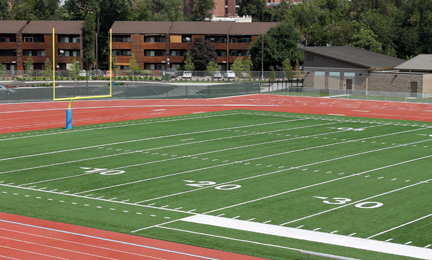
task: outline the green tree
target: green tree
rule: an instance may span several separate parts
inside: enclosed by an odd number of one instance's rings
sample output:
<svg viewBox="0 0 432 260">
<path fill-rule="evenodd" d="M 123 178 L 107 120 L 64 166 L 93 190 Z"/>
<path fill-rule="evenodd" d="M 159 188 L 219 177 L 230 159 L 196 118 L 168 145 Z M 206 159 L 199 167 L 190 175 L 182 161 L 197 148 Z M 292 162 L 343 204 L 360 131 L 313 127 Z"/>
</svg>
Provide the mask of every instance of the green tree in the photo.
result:
<svg viewBox="0 0 432 260">
<path fill-rule="evenodd" d="M 297 79 L 302 77 L 302 73 L 301 73 L 299 60 L 297 58 L 295 68 L 295 75 L 294 75 Z"/>
<path fill-rule="evenodd" d="M 247 74 L 247 78 L 244 79 L 250 81 L 252 80 L 252 69 L 253 65 L 251 60 L 249 56 L 243 63 L 244 67 L 244 72 L 245 70 Z"/>
<path fill-rule="evenodd" d="M 74 56 L 71 67 L 69 69 L 69 76 L 73 78 L 75 80 L 77 80 L 77 76 L 79 75 L 80 71 L 80 64 L 76 59 Z"/>
<path fill-rule="evenodd" d="M 354 32 L 353 36 L 352 37 L 351 43 L 347 45 L 351 46 L 371 51 L 379 53 L 383 52 L 382 48 L 382 44 L 377 40 L 377 35 L 371 30 L 360 28 L 358 31 Z"/>
<path fill-rule="evenodd" d="M 248 16 L 246 15 L 252 16 L 252 21 L 255 22 L 268 22 L 272 21 L 273 13 L 273 9 L 271 8 L 267 8 L 265 0 L 243 0 L 239 3 L 239 7 L 238 14 L 240 16 Z"/>
<path fill-rule="evenodd" d="M 296 30 L 292 22 L 282 22 L 268 30 L 264 37 L 264 70 L 268 70 L 272 66 L 281 66 L 283 61 L 288 58 L 289 60 L 303 59 L 303 53 L 298 48 L 298 46 L 301 41 L 300 33 Z M 259 37 L 250 47 L 249 51 L 254 68 L 261 68 L 262 54 L 262 37 Z"/>
<path fill-rule="evenodd" d="M 213 80 L 214 73 L 218 70 L 217 62 L 216 64 L 215 60 L 210 60 L 210 61 L 207 66 L 206 69 L 206 70 L 211 76 Z"/>
<path fill-rule="evenodd" d="M 44 63 L 44 67 L 43 76 L 49 78 L 51 78 L 52 74 L 52 66 L 51 62 L 49 58 L 47 58 Z"/>
<path fill-rule="evenodd" d="M 159 21 L 178 21 L 183 20 L 183 12 L 184 4 L 183 0 L 152 0 L 153 6 L 152 5 L 153 16 L 152 20 Z"/>
<path fill-rule="evenodd" d="M 184 67 L 186 71 L 188 71 L 192 73 L 194 71 L 195 67 L 195 66 L 191 58 L 191 56 L 189 52 L 189 50 L 186 54 L 186 58 L 184 63 Z"/>
<path fill-rule="evenodd" d="M 271 69 L 269 77 L 269 82 L 275 82 L 275 73 L 274 66 L 271 66 Z"/>
<path fill-rule="evenodd" d="M 292 67 L 291 63 L 289 58 L 285 59 L 282 63 L 282 68 L 284 73 L 287 80 L 291 80 L 293 78 Z"/>
<path fill-rule="evenodd" d="M 3 77 L 4 76 L 3 65 L 4 64 L 0 63 L 0 77 Z"/>
<path fill-rule="evenodd" d="M 148 0 L 138 0 L 133 3 L 132 10 L 130 17 L 130 20 L 135 21 L 150 21 L 153 15 L 152 12 L 152 6 L 150 1 Z"/>
<path fill-rule="evenodd" d="M 24 64 L 24 70 L 27 72 L 25 73 L 30 75 L 28 76 L 32 76 L 33 72 L 33 64 L 34 62 L 31 55 L 30 55 L 24 63 L 23 66 Z"/>
<path fill-rule="evenodd" d="M 231 68 L 234 72 L 237 78 L 239 79 L 241 78 L 241 74 L 244 68 L 243 57 L 240 56 L 236 58 L 231 67 Z"/>
<path fill-rule="evenodd" d="M 8 20 L 12 17 L 11 16 L 9 5 L 9 1 L 7 0 L 0 0 L 0 20 Z"/>
<path fill-rule="evenodd" d="M 60 0 L 11 0 L 10 5 L 11 3 L 11 7 L 12 17 L 16 20 L 25 20 L 29 21 L 36 20 L 53 20 L 56 16 L 56 11 L 59 7 Z"/>
<path fill-rule="evenodd" d="M 129 60 L 129 67 L 131 70 L 132 76 L 133 82 L 134 80 L 135 71 L 139 66 L 135 57 L 135 56 L 134 52 L 131 56 L 131 58 Z"/>
<path fill-rule="evenodd" d="M 85 55 L 83 55 L 84 59 L 84 62 L 88 65 L 93 64 L 95 61 L 95 52 L 94 54 L 95 46 L 95 37 L 96 29 L 95 14 L 91 13 L 88 13 L 83 24 L 83 51 Z M 86 70 L 88 69 L 86 66 Z"/>
<path fill-rule="evenodd" d="M 188 52 L 190 56 L 194 63 L 196 69 L 201 70 L 205 70 L 206 67 L 208 63 L 212 60 L 217 60 L 217 54 L 215 50 L 215 46 L 209 41 L 199 37 L 200 38 L 196 38 L 194 42 L 192 43 L 191 48 Z"/>
<path fill-rule="evenodd" d="M 190 0 L 189 4 L 191 8 L 191 14 L 197 19 L 201 21 L 204 21 L 206 17 L 207 18 L 211 18 L 211 12 L 216 6 L 214 1 L 212 0 Z"/>
</svg>

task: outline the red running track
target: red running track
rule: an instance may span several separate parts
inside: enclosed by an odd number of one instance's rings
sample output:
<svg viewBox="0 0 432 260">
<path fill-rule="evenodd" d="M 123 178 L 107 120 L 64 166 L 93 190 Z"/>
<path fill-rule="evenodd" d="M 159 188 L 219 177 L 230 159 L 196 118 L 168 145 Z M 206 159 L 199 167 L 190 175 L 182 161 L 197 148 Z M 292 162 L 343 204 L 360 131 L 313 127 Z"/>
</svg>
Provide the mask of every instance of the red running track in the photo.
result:
<svg viewBox="0 0 432 260">
<path fill-rule="evenodd" d="M 13 215 L 0 212 L 0 259 L 29 259 L 33 260 L 44 259 L 157 259 L 227 259 L 250 260 L 259 258 L 151 239 L 118 233 Z M 237 109 L 332 115 L 424 121 L 432 121 L 432 105 L 425 104 L 369 101 L 267 95 L 249 95 L 245 96 L 214 99 L 174 100 L 119 100 L 75 101 L 72 105 L 74 126 L 131 120 L 148 118 Z M 45 103 L 26 103 L 0 104 L 0 134 L 65 127 L 67 102 L 47 102 Z"/>
<path fill-rule="evenodd" d="M 322 114 L 377 118 L 425 121 L 432 121 L 432 105 L 427 104 L 352 100 L 268 95 L 250 95 L 246 96 L 213 99 L 194 99 L 142 100 L 110 100 L 88 101 L 75 101 L 72 106 L 73 116 L 73 126 L 122 121 L 156 117 L 171 116 L 189 114 L 200 112 L 207 112 L 238 109 L 243 109 L 286 112 L 316 114 Z M 38 103 L 24 103 L 0 104 L 0 134 L 62 127 L 66 127 L 66 110 L 69 102 L 43 102 Z"/>
<path fill-rule="evenodd" d="M 23 259 L 34 260 L 67 259 L 87 260 L 102 259 L 141 260 L 151 259 L 156 260 L 172 259 L 179 260 L 222 259 L 233 260 L 258 260 L 263 258 L 253 257 L 221 251 L 197 247 L 136 236 L 55 222 L 37 219 L 4 213 L 0 213 L 0 259 Z"/>
</svg>

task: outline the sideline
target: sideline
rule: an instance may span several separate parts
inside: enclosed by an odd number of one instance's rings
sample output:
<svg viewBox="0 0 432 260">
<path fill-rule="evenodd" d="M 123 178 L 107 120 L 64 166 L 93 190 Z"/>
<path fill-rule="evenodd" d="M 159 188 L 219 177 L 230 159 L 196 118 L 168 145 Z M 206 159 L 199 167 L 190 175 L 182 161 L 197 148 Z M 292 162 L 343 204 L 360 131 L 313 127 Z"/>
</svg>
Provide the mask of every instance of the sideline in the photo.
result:
<svg viewBox="0 0 432 260">
<path fill-rule="evenodd" d="M 367 239 L 320 232 L 272 225 L 241 220 L 220 217 L 207 215 L 195 215 L 181 219 L 181 221 L 214 226 L 227 228 L 270 235 L 297 239 L 328 244 L 353 248 L 403 256 L 412 257 L 423 259 L 431 259 L 432 253 L 432 249 L 418 247 L 374 240 Z"/>
</svg>

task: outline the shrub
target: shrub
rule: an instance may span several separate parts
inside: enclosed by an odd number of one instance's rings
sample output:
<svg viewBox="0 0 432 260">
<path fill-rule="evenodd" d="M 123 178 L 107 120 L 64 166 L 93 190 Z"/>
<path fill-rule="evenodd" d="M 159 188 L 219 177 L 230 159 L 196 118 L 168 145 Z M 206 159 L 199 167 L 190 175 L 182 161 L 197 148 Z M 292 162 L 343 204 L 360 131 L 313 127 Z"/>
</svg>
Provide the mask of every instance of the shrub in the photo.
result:
<svg viewBox="0 0 432 260">
<path fill-rule="evenodd" d="M 150 76 L 148 77 L 149 81 L 153 81 L 153 76 Z"/>
<path fill-rule="evenodd" d="M 148 76 L 152 74 L 152 71 L 146 70 L 142 72 L 143 74 Z"/>
<path fill-rule="evenodd" d="M 130 76 L 127 78 L 131 81 L 134 79 L 132 78 L 134 77 Z"/>
<path fill-rule="evenodd" d="M 62 76 L 61 75 L 60 80 L 64 80 L 65 78 L 66 77 Z"/>
<path fill-rule="evenodd" d="M 157 81 L 159 81 L 162 80 L 157 77 L 156 76 L 154 80 Z"/>
</svg>

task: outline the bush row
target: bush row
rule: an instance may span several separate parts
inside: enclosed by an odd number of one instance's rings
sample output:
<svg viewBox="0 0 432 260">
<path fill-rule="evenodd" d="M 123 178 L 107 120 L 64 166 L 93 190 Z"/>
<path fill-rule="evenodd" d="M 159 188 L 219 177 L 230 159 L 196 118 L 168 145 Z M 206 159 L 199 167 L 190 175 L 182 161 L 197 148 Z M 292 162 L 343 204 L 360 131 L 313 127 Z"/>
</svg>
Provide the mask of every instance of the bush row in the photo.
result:
<svg viewBox="0 0 432 260">
<path fill-rule="evenodd" d="M 111 79 L 116 80 L 127 80 L 134 81 L 132 80 L 139 81 L 160 81 L 161 79 L 157 77 L 149 76 L 134 76 L 136 77 L 130 76 L 118 76 Z M 51 81 L 53 79 L 50 77 L 16 77 L 16 80 L 21 81 L 47 81 L 47 80 Z M 61 77 L 56 77 L 55 80 L 74 80 L 74 78 L 73 77 L 69 77 L 59 76 Z M 78 76 L 77 75 L 76 80 L 82 81 L 87 79 L 85 76 Z M 100 75 L 99 80 L 110 80 L 110 77 L 101 76 Z M 95 80 L 99 79 L 95 76 L 92 76 L 88 78 L 90 80 Z"/>
</svg>

